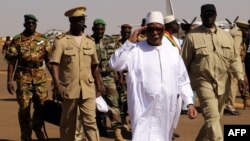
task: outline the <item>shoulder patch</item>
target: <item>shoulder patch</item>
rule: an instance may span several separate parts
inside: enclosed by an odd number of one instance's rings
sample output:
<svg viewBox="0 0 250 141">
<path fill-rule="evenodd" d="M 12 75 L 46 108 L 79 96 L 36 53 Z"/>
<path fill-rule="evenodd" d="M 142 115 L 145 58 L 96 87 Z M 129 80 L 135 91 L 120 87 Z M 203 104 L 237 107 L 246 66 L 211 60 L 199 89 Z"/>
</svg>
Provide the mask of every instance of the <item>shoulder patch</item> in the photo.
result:
<svg viewBox="0 0 250 141">
<path fill-rule="evenodd" d="M 92 36 L 88 35 L 85 36 L 93 41 L 95 41 L 95 40 Z"/>
</svg>

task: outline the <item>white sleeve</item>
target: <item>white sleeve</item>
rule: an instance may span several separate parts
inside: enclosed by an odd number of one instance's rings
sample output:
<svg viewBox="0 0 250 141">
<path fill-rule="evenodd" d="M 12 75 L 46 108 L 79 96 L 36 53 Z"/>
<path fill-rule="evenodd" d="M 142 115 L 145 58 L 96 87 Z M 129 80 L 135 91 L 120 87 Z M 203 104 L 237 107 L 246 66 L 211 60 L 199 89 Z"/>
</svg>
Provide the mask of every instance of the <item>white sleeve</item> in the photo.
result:
<svg viewBox="0 0 250 141">
<path fill-rule="evenodd" d="M 179 93 L 184 102 L 184 105 L 187 106 L 188 104 L 192 104 L 194 103 L 193 98 L 194 95 L 191 87 L 189 77 L 185 66 L 183 61 L 181 57 L 180 56 L 179 63 L 178 84 Z"/>
<path fill-rule="evenodd" d="M 121 47 L 117 49 L 113 55 L 111 57 L 109 61 L 109 67 L 116 71 L 121 71 L 127 69 L 127 61 L 129 60 L 130 52 L 135 46 L 135 44 L 127 40 Z"/>
</svg>

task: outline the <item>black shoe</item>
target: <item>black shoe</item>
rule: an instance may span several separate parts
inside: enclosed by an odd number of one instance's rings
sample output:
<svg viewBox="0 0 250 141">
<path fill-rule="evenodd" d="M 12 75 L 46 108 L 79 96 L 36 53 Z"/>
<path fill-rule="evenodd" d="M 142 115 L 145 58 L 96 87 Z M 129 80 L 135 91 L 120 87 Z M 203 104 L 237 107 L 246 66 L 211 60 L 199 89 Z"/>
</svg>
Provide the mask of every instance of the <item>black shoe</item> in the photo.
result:
<svg viewBox="0 0 250 141">
<path fill-rule="evenodd" d="M 236 110 L 231 110 L 225 109 L 224 112 L 225 115 L 232 115 L 236 116 L 240 115 L 240 111 L 235 109 Z"/>
</svg>

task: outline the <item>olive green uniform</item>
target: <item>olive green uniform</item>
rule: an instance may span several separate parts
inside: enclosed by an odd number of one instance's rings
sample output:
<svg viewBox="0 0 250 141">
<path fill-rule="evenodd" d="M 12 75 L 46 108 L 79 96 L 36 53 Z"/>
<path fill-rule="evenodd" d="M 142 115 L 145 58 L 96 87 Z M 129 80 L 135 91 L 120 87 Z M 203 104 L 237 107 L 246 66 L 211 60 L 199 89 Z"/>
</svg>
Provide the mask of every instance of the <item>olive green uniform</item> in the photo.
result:
<svg viewBox="0 0 250 141">
<path fill-rule="evenodd" d="M 96 49 L 98 57 L 100 61 L 100 65 L 99 66 L 102 78 L 106 91 L 107 92 L 103 94 L 103 96 L 108 105 L 111 112 L 109 116 L 111 121 L 112 127 L 113 128 L 123 127 L 123 125 L 121 123 L 120 112 L 118 102 L 118 93 L 116 88 L 115 79 L 116 75 L 115 72 L 108 67 L 108 62 L 111 56 L 114 52 L 116 48 L 115 49 L 115 44 L 114 40 L 111 36 L 105 35 L 103 35 L 105 36 L 101 39 L 100 44 L 96 44 Z"/>
<path fill-rule="evenodd" d="M 46 78 L 46 71 L 43 62 L 48 62 L 50 46 L 47 41 L 46 37 L 39 33 L 35 32 L 35 34 L 30 37 L 25 37 L 23 33 L 20 34 L 14 37 L 10 46 L 7 51 L 5 56 L 9 63 L 15 65 L 16 71 L 15 69 L 14 79 L 16 82 L 17 87 L 16 91 L 17 101 L 19 105 L 19 109 L 18 116 L 19 122 L 21 129 L 21 140 L 27 141 L 31 140 L 32 128 L 35 132 L 38 139 L 40 140 L 44 139 L 44 135 L 41 129 L 43 125 L 43 122 L 41 109 L 44 102 L 47 97 Z M 34 104 L 33 118 L 31 118 L 30 112 L 31 104 L 32 100 Z"/>
<path fill-rule="evenodd" d="M 231 74 L 238 80 L 242 80 L 244 77 L 243 69 L 241 61 L 240 56 L 237 56 L 236 50 L 233 39 L 230 34 L 225 31 L 221 29 L 216 27 L 212 29 L 207 29 L 205 26 L 201 25 L 189 33 L 186 37 L 183 43 L 183 49 L 181 54 L 188 71 L 190 77 L 192 89 L 197 92 L 197 94 L 200 104 L 205 122 L 200 131 L 196 139 L 198 141 L 208 140 L 213 141 L 223 141 L 223 136 L 221 127 L 220 122 L 220 118 L 223 113 L 225 102 L 227 95 L 227 91 L 230 90 L 230 86 L 229 75 Z"/>
</svg>

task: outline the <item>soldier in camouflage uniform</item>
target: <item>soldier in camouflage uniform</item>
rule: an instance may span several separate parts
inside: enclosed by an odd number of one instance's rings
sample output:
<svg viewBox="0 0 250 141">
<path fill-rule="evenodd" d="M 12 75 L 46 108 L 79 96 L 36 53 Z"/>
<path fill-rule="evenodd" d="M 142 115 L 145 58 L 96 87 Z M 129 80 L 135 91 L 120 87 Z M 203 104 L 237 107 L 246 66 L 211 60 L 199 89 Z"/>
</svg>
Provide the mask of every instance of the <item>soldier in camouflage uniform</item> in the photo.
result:
<svg viewBox="0 0 250 141">
<path fill-rule="evenodd" d="M 17 85 L 16 93 L 17 101 L 19 105 L 18 117 L 21 130 L 21 141 L 31 141 L 32 129 L 35 131 L 38 140 L 42 141 L 46 140 L 44 134 L 41 129 L 43 125 L 42 113 L 41 109 L 44 102 L 47 97 L 46 79 L 46 71 L 43 63 L 45 60 L 46 64 L 49 60 L 48 56 L 50 47 L 47 41 L 46 37 L 36 31 L 37 23 L 37 19 L 34 15 L 28 14 L 23 16 L 25 19 L 24 24 L 25 30 L 21 33 L 15 36 L 12 41 L 10 46 L 7 51 L 5 57 L 8 61 L 8 65 L 7 88 L 9 93 L 13 95 L 14 93 L 14 86 L 12 81 L 13 75 Z M 31 102 L 32 100 L 34 104 L 34 110 L 32 118 L 30 114 Z"/>
<path fill-rule="evenodd" d="M 128 131 L 130 130 L 128 126 L 128 123 L 126 119 L 127 115 L 127 90 L 126 81 L 125 79 L 127 75 L 127 71 L 122 71 L 124 72 L 117 72 L 119 81 L 117 83 L 116 81 L 117 87 L 117 89 L 119 96 L 118 100 L 119 102 L 120 111 L 122 123 L 124 124 L 124 126 L 127 130 Z M 116 44 L 116 48 L 118 48 L 122 46 L 122 45 L 131 35 L 132 26 L 128 24 L 123 24 L 122 26 L 121 24 L 121 29 L 120 33 L 121 35 L 121 39 L 117 40 Z"/>
<path fill-rule="evenodd" d="M 109 110 L 108 114 L 111 121 L 111 125 L 114 130 L 115 128 L 115 140 L 118 141 L 124 141 L 124 140 L 121 134 L 121 127 L 122 129 L 123 125 L 121 122 L 120 113 L 118 102 L 118 93 L 116 87 L 115 81 L 117 80 L 117 74 L 108 67 L 108 62 L 112 54 L 114 53 L 115 49 L 115 44 L 114 40 L 111 36 L 105 35 L 104 35 L 106 23 L 101 19 L 96 19 L 93 24 L 93 25 L 92 29 L 93 33 L 92 37 L 95 39 L 96 47 L 98 58 L 100 62 L 100 66 L 99 66 L 103 82 L 105 87 L 105 91 L 103 94 L 103 96 L 108 105 L 110 110 Z M 97 121 L 101 136 L 105 131 L 105 127 L 103 130 L 103 128 L 98 120 L 100 120 L 101 113 L 97 113 Z"/>
</svg>

